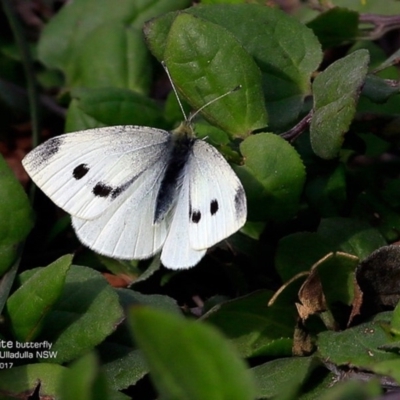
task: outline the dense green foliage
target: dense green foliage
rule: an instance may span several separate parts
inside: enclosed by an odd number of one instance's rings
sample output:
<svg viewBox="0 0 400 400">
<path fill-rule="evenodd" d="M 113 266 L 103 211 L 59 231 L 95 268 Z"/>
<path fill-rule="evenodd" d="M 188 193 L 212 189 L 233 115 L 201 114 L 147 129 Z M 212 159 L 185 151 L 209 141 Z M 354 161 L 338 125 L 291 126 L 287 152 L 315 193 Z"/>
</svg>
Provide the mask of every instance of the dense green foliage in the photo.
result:
<svg viewBox="0 0 400 400">
<path fill-rule="evenodd" d="M 54 135 L 88 128 L 127 124 L 173 129 L 183 117 L 167 81 L 160 62 L 164 61 L 187 110 L 193 110 L 240 85 L 240 89 L 203 109 L 195 122 L 196 134 L 215 146 L 230 162 L 244 186 L 248 202 L 248 221 L 242 230 L 208 251 L 204 259 L 193 269 L 175 272 L 163 268 L 157 256 L 150 260 L 125 262 L 100 256 L 81 246 L 69 225 L 69 219 L 38 191 L 30 190 L 30 201 L 2 156 L 0 166 L 0 399 L 28 398 L 29 394 L 65 399 L 227 399 L 371 399 L 400 384 L 400 247 L 395 243 L 400 240 L 400 131 L 399 54 L 400 2 L 393 0 L 321 0 L 317 11 L 302 3 L 290 13 L 265 5 L 266 1 L 202 1 L 194 7 L 189 0 L 127 0 L 116 4 L 110 0 L 73 0 L 56 12 L 47 9 L 50 18 L 38 29 L 38 39 L 30 31 L 26 14 L 17 14 L 10 0 L 3 0 L 0 46 L 0 122 L 4 153 L 12 167 L 27 150 L 21 143 L 21 126 L 30 120 L 34 143 L 44 140 L 38 132 Z"/>
</svg>

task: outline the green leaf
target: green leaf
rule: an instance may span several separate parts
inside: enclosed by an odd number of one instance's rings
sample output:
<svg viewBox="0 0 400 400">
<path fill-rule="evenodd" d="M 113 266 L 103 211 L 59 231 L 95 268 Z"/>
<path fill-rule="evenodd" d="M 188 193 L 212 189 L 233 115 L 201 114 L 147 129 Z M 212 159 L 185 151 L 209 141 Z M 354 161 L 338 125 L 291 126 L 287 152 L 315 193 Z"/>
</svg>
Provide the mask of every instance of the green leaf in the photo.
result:
<svg viewBox="0 0 400 400">
<path fill-rule="evenodd" d="M 354 380 L 358 378 L 350 379 L 348 381 L 340 382 L 332 388 L 328 390 L 322 395 L 317 399 L 321 400 L 365 400 L 378 399 L 382 393 L 382 390 L 379 384 L 378 380 L 373 379 L 368 382 L 363 382 L 361 376 L 360 380 Z M 338 378 L 332 378 L 333 380 Z"/>
<path fill-rule="evenodd" d="M 248 219 L 257 221 L 269 219 L 280 220 L 291 218 L 297 211 L 305 179 L 305 169 L 299 155 L 291 145 L 279 136 L 268 133 L 261 133 L 252 136 L 243 141 L 240 146 L 241 152 L 245 159 L 245 165 L 235 169 L 244 186 L 248 200 Z"/>
<path fill-rule="evenodd" d="M 78 100 L 72 99 L 69 105 L 66 118 L 65 127 L 65 132 L 73 132 L 86 129 L 97 128 L 107 126 L 104 124 L 102 124 L 86 114 L 80 109 Z"/>
<path fill-rule="evenodd" d="M 203 323 L 185 320 L 184 318 L 143 307 L 135 307 L 130 312 L 129 318 L 135 341 L 144 353 L 150 368 L 150 374 L 162 398 L 178 400 L 189 399 L 193 400 L 202 399 L 252 400 L 255 396 L 255 386 L 251 375 L 244 363 L 221 335 L 211 327 Z"/>
<path fill-rule="evenodd" d="M 12 171 L 8 166 L 3 157 L 0 154 L 0 247 L 0 276 L 3 275 L 16 259 L 17 255 L 18 244 L 27 236 L 33 226 L 33 213 L 26 194 Z"/>
<path fill-rule="evenodd" d="M 314 267 L 316 269 L 322 285 L 324 295 L 330 308 L 334 307 L 337 301 L 350 306 L 353 302 L 354 298 L 354 294 L 355 271 L 359 263 L 359 259 L 356 257 L 346 253 L 336 252 L 328 255 L 317 263 Z"/>
<path fill-rule="evenodd" d="M 341 332 L 326 331 L 319 334 L 317 342 L 318 350 L 322 359 L 328 359 L 332 363 L 339 366 L 343 365 L 345 366 L 361 368 L 369 368 L 379 361 L 398 359 L 398 355 L 380 349 L 381 346 L 388 344 L 393 341 L 391 336 L 385 323 L 381 321 L 375 321 L 362 324 Z"/>
<path fill-rule="evenodd" d="M 148 92 L 151 84 L 151 59 L 142 37 L 142 32 L 138 29 L 118 21 L 106 23 L 92 30 L 85 38 L 84 43 L 74 49 L 74 62 L 70 63 L 66 70 L 68 86 L 77 87 L 81 86 L 90 88 L 109 87 L 130 89 L 143 94 Z"/>
<path fill-rule="evenodd" d="M 61 295 L 64 288 L 66 276 L 72 261 L 72 256 L 68 255 L 59 259 L 48 266 L 37 270 L 28 280 L 9 297 L 6 306 L 7 315 L 16 338 L 20 341 L 33 341 L 40 333 L 43 326 L 44 319 L 49 313 Z"/>
<path fill-rule="evenodd" d="M 58 365 L 42 363 L 44 364 L 35 364 L 13 367 L 9 369 L 4 369 L 0 371 L 0 393 L 1 399 L 8 400 L 20 398 L 26 398 L 34 393 L 39 383 L 40 385 L 38 396 L 44 396 L 40 398 L 60 398 L 61 394 L 60 385 L 62 379 L 67 370 L 67 368 Z"/>
<path fill-rule="evenodd" d="M 242 297 L 220 304 L 212 308 L 203 318 L 215 325 L 228 337 L 231 339 L 243 357 L 248 357 L 260 355 L 270 355 L 281 354 L 286 355 L 291 353 L 292 339 L 297 313 L 295 306 L 284 301 L 277 302 L 270 306 L 267 306 L 269 301 L 272 297 L 272 292 L 261 290 Z"/>
<path fill-rule="evenodd" d="M 184 13 L 190 13 L 202 19 L 221 26 L 231 33 L 250 56 L 251 55 L 261 71 L 265 98 L 269 119 L 269 125 L 272 130 L 285 129 L 296 121 L 302 108 L 305 96 L 310 94 L 310 76 L 317 68 L 322 59 L 322 55 L 319 43 L 312 31 L 295 19 L 275 8 L 252 4 L 222 4 L 220 5 L 198 6 L 187 9 Z M 159 60 L 163 59 L 169 30 L 177 14 L 166 15 L 148 23 L 145 28 L 145 33 L 152 52 Z M 233 72 L 226 67 L 230 57 L 228 53 L 225 64 L 221 66 L 220 74 L 228 76 Z M 252 21 L 244 24 L 243 21 Z"/>
<path fill-rule="evenodd" d="M 357 219 L 343 218 L 335 217 L 337 218 L 332 218 L 322 219 L 317 231 L 323 240 L 330 244 L 332 251 L 338 250 L 355 255 L 362 260 L 370 255 L 370 253 L 379 248 L 386 245 L 386 242 L 382 235 L 378 231 L 365 222 Z"/>
<path fill-rule="evenodd" d="M 399 305 L 398 303 L 393 312 L 391 323 L 391 330 L 395 335 L 400 336 L 400 303 Z"/>
<path fill-rule="evenodd" d="M 398 384 L 399 382 L 400 384 L 400 360 L 397 356 L 397 359 L 383 361 L 376 364 L 371 367 L 372 371 L 379 375 L 384 376 L 389 376 L 396 380 Z"/>
<path fill-rule="evenodd" d="M 367 72 L 369 60 L 369 53 L 365 50 L 359 50 L 335 62 L 318 75 L 314 81 L 313 85 L 314 103 L 314 113 L 310 127 L 311 141 L 312 147 L 315 153 L 322 158 L 329 159 L 336 157 L 340 149 L 344 139 L 344 135 L 348 130 L 356 112 L 357 103 L 361 88 L 365 80 Z"/>
<path fill-rule="evenodd" d="M 88 129 L 96 126 L 133 125 L 161 127 L 165 127 L 165 122 L 162 115 L 162 111 L 156 103 L 147 97 L 136 93 L 129 90 L 113 88 L 86 89 L 82 88 L 74 89 L 71 94 L 74 99 L 70 106 L 72 114 L 68 113 L 67 129 L 73 131 L 83 129 Z"/>
<path fill-rule="evenodd" d="M 115 390 L 120 390 L 127 389 L 129 386 L 134 385 L 148 373 L 149 369 L 143 355 L 142 351 L 126 346 L 114 343 L 103 343 L 99 348 L 102 353 L 103 369 L 110 385 Z"/>
<path fill-rule="evenodd" d="M 220 26 L 189 14 L 182 13 L 174 21 L 169 32 L 164 55 L 166 64 L 176 86 L 186 99 L 196 110 L 210 101 L 240 86 L 241 88 L 204 108 L 202 113 L 207 120 L 220 127 L 232 136 L 246 137 L 252 131 L 267 126 L 267 119 L 262 91 L 260 71 L 250 55 L 246 52 L 230 32 Z M 222 73 L 223 70 L 230 73 Z"/>
<path fill-rule="evenodd" d="M 54 68 L 60 69 L 66 74 L 67 80 L 71 85 L 80 85 L 93 87 L 106 86 L 114 86 L 128 88 L 144 93 L 148 91 L 151 81 L 151 62 L 143 41 L 140 30 L 144 22 L 166 12 L 179 9 L 189 5 L 188 0 L 177 0 L 173 2 L 154 1 L 149 4 L 148 0 L 132 1 L 126 1 L 117 7 L 107 0 L 77 0 L 63 7 L 50 21 L 42 32 L 38 47 L 39 58 L 46 64 Z"/>
<path fill-rule="evenodd" d="M 301 388 L 314 370 L 320 365 L 316 358 L 310 357 L 300 357 L 298 358 L 292 357 L 279 359 L 265 363 L 253 368 L 252 371 L 255 377 L 258 387 L 258 391 L 257 398 L 271 398 L 280 395 L 284 392 L 292 398 L 297 398 Z"/>
<path fill-rule="evenodd" d="M 279 274 L 284 282 L 287 281 L 297 274 L 304 271 L 309 271 L 313 265 L 327 254 L 332 251 L 332 249 L 328 242 L 318 234 L 313 232 L 297 232 L 282 238 L 279 242 L 275 257 L 275 266 Z"/>
<path fill-rule="evenodd" d="M 368 97 L 372 101 L 376 103 L 385 103 L 392 95 L 399 94 L 400 89 L 397 81 L 391 81 L 383 79 L 377 76 L 372 75 L 368 75 L 362 90 L 362 95 Z"/>
<path fill-rule="evenodd" d="M 73 363 L 63 377 L 61 384 L 62 400 L 75 400 L 79 399 L 86 400 L 103 400 L 112 399 L 107 394 L 107 385 L 105 377 L 99 370 L 98 360 L 93 353 L 89 353 Z"/>
<path fill-rule="evenodd" d="M 120 298 L 120 302 L 123 307 L 126 308 L 133 305 L 145 305 L 162 310 L 168 312 L 181 315 L 181 311 L 176 301 L 170 297 L 163 295 L 156 294 L 150 295 L 146 295 L 136 291 L 127 289 L 117 289 L 117 292 Z"/>
<path fill-rule="evenodd" d="M 346 8 L 334 7 L 320 14 L 313 20 L 306 25 L 311 28 L 318 38 L 324 49 L 331 48 L 356 39 L 358 34 L 358 26 L 359 14 Z"/>
<path fill-rule="evenodd" d="M 334 0 L 334 5 L 341 7 L 345 7 L 352 10 L 357 11 L 361 13 L 366 13 L 388 15 L 400 14 L 400 5 L 397 0 L 386 0 L 385 3 L 378 1 L 374 1 L 368 0 L 364 1 Z"/>
<path fill-rule="evenodd" d="M 67 276 L 63 294 L 44 322 L 42 337 L 53 343 L 52 350 L 58 352 L 57 357 L 53 362 L 62 363 L 75 359 L 93 348 L 100 343 L 109 335 L 115 331 L 116 327 L 123 317 L 123 312 L 117 295 L 100 273 L 89 268 L 78 266 L 72 266 Z"/>
</svg>

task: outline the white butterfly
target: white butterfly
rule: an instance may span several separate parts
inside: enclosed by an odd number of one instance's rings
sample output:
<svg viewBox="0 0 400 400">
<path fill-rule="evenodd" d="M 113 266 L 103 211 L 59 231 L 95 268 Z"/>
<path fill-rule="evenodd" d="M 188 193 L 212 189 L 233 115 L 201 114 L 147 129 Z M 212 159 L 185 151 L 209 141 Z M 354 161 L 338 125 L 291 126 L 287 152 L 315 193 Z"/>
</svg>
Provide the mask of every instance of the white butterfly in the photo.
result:
<svg viewBox="0 0 400 400">
<path fill-rule="evenodd" d="M 172 269 L 188 268 L 198 263 L 205 254 L 207 249 L 240 229 L 245 223 L 247 211 L 245 192 L 239 179 L 221 154 L 210 144 L 195 138 L 190 121 L 186 119 L 179 128 L 171 132 L 150 127 L 134 126 L 114 126 L 69 133 L 50 139 L 30 152 L 21 162 L 34 182 L 53 202 L 72 216 L 72 223 L 78 237 L 82 243 L 100 254 L 119 259 L 144 259 L 150 257 L 162 249 L 161 260 L 165 267 Z"/>
</svg>

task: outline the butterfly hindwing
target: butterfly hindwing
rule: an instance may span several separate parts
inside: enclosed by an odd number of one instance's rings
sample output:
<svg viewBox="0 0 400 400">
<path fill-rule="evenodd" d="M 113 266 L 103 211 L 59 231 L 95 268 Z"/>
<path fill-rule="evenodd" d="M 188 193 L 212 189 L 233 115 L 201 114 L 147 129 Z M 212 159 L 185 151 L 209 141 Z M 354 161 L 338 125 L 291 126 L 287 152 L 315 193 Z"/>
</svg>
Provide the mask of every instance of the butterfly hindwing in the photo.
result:
<svg viewBox="0 0 400 400">
<path fill-rule="evenodd" d="M 241 183 L 235 173 L 220 153 L 212 146 L 201 140 L 196 140 L 193 146 L 191 155 L 188 160 L 187 173 L 189 180 L 189 230 L 190 244 L 193 249 L 199 250 L 208 248 L 234 233 L 244 225 L 247 214 L 247 209 L 245 193 Z"/>
<path fill-rule="evenodd" d="M 119 202 L 121 198 L 125 197 L 128 189 L 140 186 L 141 182 L 139 178 L 143 172 L 153 168 L 169 151 L 170 134 L 165 131 L 153 128 L 134 126 L 118 126 L 94 129 L 62 135 L 49 140 L 36 148 L 24 158 L 23 165 L 33 180 L 52 201 L 67 212 L 76 217 L 83 219 L 93 219 L 101 215 L 111 204 Z M 135 196 L 135 190 L 130 192 Z"/>
</svg>

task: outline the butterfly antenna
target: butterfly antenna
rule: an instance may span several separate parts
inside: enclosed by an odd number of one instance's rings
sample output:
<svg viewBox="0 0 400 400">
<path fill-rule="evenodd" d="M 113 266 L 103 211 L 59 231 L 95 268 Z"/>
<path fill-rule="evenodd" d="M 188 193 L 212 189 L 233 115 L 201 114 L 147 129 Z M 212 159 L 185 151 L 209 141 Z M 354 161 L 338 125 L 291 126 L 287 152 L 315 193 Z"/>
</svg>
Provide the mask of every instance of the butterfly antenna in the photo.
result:
<svg viewBox="0 0 400 400">
<path fill-rule="evenodd" d="M 181 102 L 176 88 L 172 80 L 171 76 L 167 67 L 164 61 L 161 62 L 161 63 L 168 77 L 172 87 L 185 120 L 189 123 L 204 109 L 211 104 L 238 90 L 242 88 L 242 85 L 239 85 L 227 92 L 211 100 L 205 104 L 196 111 L 188 118 L 184 110 Z"/>
<path fill-rule="evenodd" d="M 211 104 L 221 99 L 242 88 L 242 85 L 239 85 L 227 92 L 211 100 L 205 104 L 197 110 L 190 116 L 188 121 L 190 122 L 204 109 Z"/>
<path fill-rule="evenodd" d="M 171 76 L 167 67 L 164 61 L 161 61 L 161 63 L 168 77 L 171 84 L 172 88 L 174 92 L 179 105 L 182 113 L 186 122 L 188 119 L 181 102 L 176 88 L 172 80 Z"/>
</svg>

